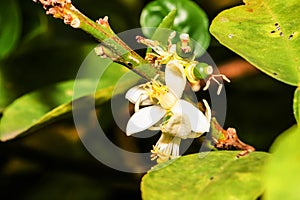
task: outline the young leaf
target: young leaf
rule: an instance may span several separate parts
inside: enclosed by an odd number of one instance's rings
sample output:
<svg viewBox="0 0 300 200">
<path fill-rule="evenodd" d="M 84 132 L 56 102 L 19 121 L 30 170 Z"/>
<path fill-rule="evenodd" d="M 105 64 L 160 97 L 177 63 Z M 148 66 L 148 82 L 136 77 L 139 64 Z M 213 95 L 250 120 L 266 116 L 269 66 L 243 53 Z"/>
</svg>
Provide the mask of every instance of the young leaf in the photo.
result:
<svg viewBox="0 0 300 200">
<path fill-rule="evenodd" d="M 172 11 L 177 10 L 176 14 L 172 28 L 173 30 L 184 33 L 189 33 L 190 37 L 200 44 L 202 48 L 201 53 L 199 50 L 199 57 L 206 50 L 209 45 L 210 41 L 210 36 L 208 30 L 208 19 L 204 11 L 196 4 L 192 1 L 188 0 L 175 0 L 177 1 L 169 0 L 157 0 L 148 4 L 143 10 L 140 19 L 140 23 L 142 28 L 153 27 L 159 27 L 165 17 Z M 152 38 L 154 30 L 152 29 L 143 29 L 145 36 L 149 38 Z"/>
<path fill-rule="evenodd" d="M 173 24 L 176 16 L 177 10 L 175 9 L 171 11 L 168 14 L 162 21 L 154 32 L 151 38 L 153 40 L 159 41 L 162 45 L 167 46 L 168 38 L 171 32 L 170 29 L 172 29 Z M 142 29 L 143 31 L 147 31 L 147 27 L 146 29 Z"/>
<path fill-rule="evenodd" d="M 221 12 L 213 21 L 210 27 L 210 31 L 222 44 L 240 55 L 259 69 L 276 79 L 292 85 L 298 85 L 300 77 L 300 42 L 299 38 L 300 30 L 300 19 L 297 14 L 300 12 L 299 1 L 295 0 L 286 1 L 276 0 L 244 0 L 245 5 L 235 7 Z"/>
<path fill-rule="evenodd" d="M 300 124 L 300 88 L 298 87 L 295 92 L 294 94 L 293 107 L 294 115 L 299 126 Z"/>
<path fill-rule="evenodd" d="M 264 196 L 264 200 L 272 200 L 293 199 L 295 200 L 300 199 L 299 187 L 300 183 L 299 173 L 300 165 L 300 151 L 299 147 L 300 135 L 300 131 L 299 127 L 295 127 L 291 128 L 279 136 L 275 141 L 272 146 L 270 150 L 273 154 L 266 166 L 265 172 L 266 174 L 266 192 Z"/>
<path fill-rule="evenodd" d="M 207 200 L 216 199 L 256 199 L 263 193 L 264 189 L 262 174 L 262 169 L 269 156 L 267 153 L 261 152 L 254 152 L 244 157 L 237 159 L 236 156 L 239 153 L 236 151 L 214 151 L 210 152 L 205 152 L 181 157 L 175 160 L 158 165 L 151 170 L 143 177 L 141 185 L 143 199 L 147 200 L 154 199 L 203 199 Z"/>
<path fill-rule="evenodd" d="M 9 54 L 15 46 L 18 39 L 20 35 L 20 30 L 21 24 L 19 6 L 18 8 L 18 3 L 14 0 L 9 0 L 11 1 L 7 1 L 0 6 L 0 28 L 1 26 L 0 33 L 0 60 Z"/>
</svg>

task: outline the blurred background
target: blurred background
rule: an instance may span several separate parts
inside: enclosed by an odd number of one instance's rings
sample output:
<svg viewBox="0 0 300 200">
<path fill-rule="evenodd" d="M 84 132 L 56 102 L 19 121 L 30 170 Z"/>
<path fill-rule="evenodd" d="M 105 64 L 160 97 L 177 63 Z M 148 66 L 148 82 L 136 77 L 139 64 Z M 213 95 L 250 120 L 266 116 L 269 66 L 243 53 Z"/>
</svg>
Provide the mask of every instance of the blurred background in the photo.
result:
<svg viewBox="0 0 300 200">
<path fill-rule="evenodd" d="M 1 199 L 130 199 L 140 199 L 139 183 L 143 174 L 133 174 L 116 171 L 102 164 L 90 155 L 82 144 L 74 127 L 72 118 L 68 117 L 39 130 L 32 134 L 4 143 L 0 142 L 0 183 Z M 74 79 L 79 68 L 86 55 L 98 44 L 93 38 L 80 30 L 75 30 L 66 25 L 60 20 L 47 16 L 41 6 L 29 0 L 2 0 L 0 12 L 16 16 L 8 17 L 0 13 L 0 28 L 10 28 L 7 19 L 14 26 L 12 34 L 18 35 L 11 52 L 1 52 L 0 71 L 0 111 L 15 99 L 26 93 L 51 84 L 66 80 Z M 241 140 L 253 146 L 260 151 L 267 151 L 277 135 L 291 126 L 295 123 L 292 110 L 293 93 L 295 88 L 284 84 L 269 77 L 254 68 L 238 56 L 218 43 L 213 37 L 208 52 L 218 66 L 220 71 L 231 79 L 231 84 L 226 84 L 227 106 L 227 115 L 224 127 L 235 127 Z M 139 18 L 142 8 L 150 1 L 140 0 L 73 0 L 73 4 L 86 15 L 94 20 L 108 15 L 111 26 L 116 33 L 139 27 Z M 115 126 L 109 110 L 104 110 L 105 116 L 106 130 L 111 140 L 120 146 L 138 152 L 148 152 L 156 142 L 157 137 L 145 140 L 127 137 Z M 206 12 L 210 21 L 222 10 L 242 3 L 237 0 L 218 0 L 204 1 L 196 1 Z M 196 153 L 199 148 L 199 141 L 195 141 L 187 153 Z M 4 5 L 11 4 L 12 10 L 4 10 Z"/>
</svg>

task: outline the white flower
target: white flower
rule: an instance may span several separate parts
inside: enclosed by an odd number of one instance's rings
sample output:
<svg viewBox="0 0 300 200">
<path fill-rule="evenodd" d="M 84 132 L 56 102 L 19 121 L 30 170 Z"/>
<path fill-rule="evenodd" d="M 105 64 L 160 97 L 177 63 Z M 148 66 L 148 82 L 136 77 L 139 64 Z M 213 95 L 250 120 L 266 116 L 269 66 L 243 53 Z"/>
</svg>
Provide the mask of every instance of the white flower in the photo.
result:
<svg viewBox="0 0 300 200">
<path fill-rule="evenodd" d="M 211 112 L 208 103 L 204 101 L 206 108 L 206 116 L 196 107 L 186 100 L 181 99 L 186 83 L 186 78 L 183 66 L 175 60 L 171 60 L 166 64 L 165 77 L 166 85 L 161 84 L 156 78 L 149 82 L 132 88 L 127 92 L 125 97 L 130 101 L 135 104 L 135 112 L 129 120 L 126 129 L 126 134 L 129 136 L 133 134 L 150 128 L 159 123 L 161 124 L 159 128 L 162 132 L 161 137 L 152 151 L 152 158 L 154 159 L 158 158 L 158 162 L 164 161 L 170 158 L 175 158 L 179 156 L 179 147 L 181 139 L 192 138 L 198 137 L 203 133 L 209 131 L 210 126 Z M 139 105 L 150 105 L 144 108 L 139 109 Z"/>
</svg>

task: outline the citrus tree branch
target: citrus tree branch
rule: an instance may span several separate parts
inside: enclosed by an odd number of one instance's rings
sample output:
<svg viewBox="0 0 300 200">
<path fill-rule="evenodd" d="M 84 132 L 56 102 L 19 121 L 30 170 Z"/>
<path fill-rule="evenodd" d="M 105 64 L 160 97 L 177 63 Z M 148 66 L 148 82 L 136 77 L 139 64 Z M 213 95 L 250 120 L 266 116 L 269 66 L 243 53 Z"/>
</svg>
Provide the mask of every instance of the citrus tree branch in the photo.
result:
<svg viewBox="0 0 300 200">
<path fill-rule="evenodd" d="M 130 69 L 134 71 L 141 76 L 149 80 L 155 76 L 158 73 L 156 69 L 149 64 L 140 56 L 122 41 L 113 31 L 110 27 L 108 21 L 108 17 L 101 18 L 95 22 L 87 17 L 78 10 L 74 6 L 70 0 L 32 0 L 35 2 L 41 3 L 46 11 L 46 14 L 51 15 L 55 18 L 58 18 L 64 20 L 64 23 L 71 26 L 71 27 L 80 29 L 91 35 L 98 40 L 101 44 L 96 48 L 96 52 L 99 56 L 104 57 L 109 57 L 115 62 L 119 63 Z M 142 65 L 144 67 L 137 67 Z"/>
</svg>

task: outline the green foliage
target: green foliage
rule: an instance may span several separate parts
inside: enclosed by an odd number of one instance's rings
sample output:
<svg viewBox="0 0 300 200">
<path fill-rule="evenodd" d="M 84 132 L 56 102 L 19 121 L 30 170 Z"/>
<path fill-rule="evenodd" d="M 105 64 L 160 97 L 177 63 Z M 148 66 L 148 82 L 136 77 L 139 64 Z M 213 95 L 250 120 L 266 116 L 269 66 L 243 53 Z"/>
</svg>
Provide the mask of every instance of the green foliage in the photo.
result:
<svg viewBox="0 0 300 200">
<path fill-rule="evenodd" d="M 29 131 L 35 130 L 54 120 L 64 114 L 71 112 L 72 108 L 72 104 L 71 103 L 73 91 L 74 81 L 67 81 L 69 82 L 59 83 L 54 85 L 25 95 L 17 99 L 11 104 L 6 108 L 1 119 L 0 128 L 0 139 L 4 141 L 12 139 Z M 90 81 L 82 81 L 82 87 L 90 87 Z M 14 123 L 17 121 L 19 123 Z"/>
<path fill-rule="evenodd" d="M 299 187 L 300 183 L 299 168 L 300 170 L 300 151 L 299 147 L 300 135 L 300 131 L 299 127 L 293 127 L 282 134 L 278 137 L 274 143 L 271 148 L 272 155 L 271 158 L 267 164 L 265 169 L 266 177 L 266 183 L 265 181 L 266 188 L 266 192 L 264 196 L 264 200 L 279 200 L 283 199 L 296 200 L 300 199 Z"/>
<path fill-rule="evenodd" d="M 171 12 L 177 11 L 174 19 L 171 24 L 171 17 L 164 21 L 165 24 L 168 24 L 169 28 L 177 31 L 183 33 L 188 33 L 192 39 L 193 39 L 201 45 L 201 49 L 197 49 L 197 54 L 198 56 L 203 54 L 209 45 L 210 41 L 210 36 L 208 30 L 208 19 L 205 13 L 198 5 L 193 2 L 189 0 L 179 0 L 175 1 L 169 0 L 157 0 L 148 4 L 143 10 L 140 18 L 140 22 L 144 33 L 148 38 L 152 38 L 154 29 L 147 29 L 147 27 L 159 27 L 164 18 Z M 176 13 L 171 13 L 172 15 Z"/>
<path fill-rule="evenodd" d="M 27 94 L 17 99 L 4 110 L 0 123 L 0 140 L 4 141 L 12 139 L 16 137 L 36 130 L 68 114 L 72 111 L 72 99 L 74 92 L 74 88 L 75 80 L 65 82 L 56 84 Z M 99 105 L 110 99 L 116 82 L 122 75 L 128 71 L 120 65 L 116 64 L 112 64 L 103 76 L 99 84 L 93 80 L 76 80 L 76 100 L 84 96 L 91 95 L 93 90 L 98 85 L 97 92 L 95 95 L 95 102 Z M 123 84 L 124 88 L 129 85 Z M 117 69 L 118 73 L 115 73 Z"/>
<path fill-rule="evenodd" d="M 18 5 L 17 1 L 13 0 L 9 1 L 7 1 L 3 4 L 0 7 L 0 28 L 1 26 L 0 33 L 0 60 L 4 58 L 6 56 L 12 51 L 16 44 L 19 38 L 21 29 L 21 25 L 20 14 Z"/>
<path fill-rule="evenodd" d="M 236 156 L 238 152 L 236 151 L 213 151 L 211 152 L 205 152 L 198 154 L 184 156 L 172 161 L 156 166 L 144 176 L 141 185 L 143 199 L 147 200 L 158 199 L 205 199 L 209 200 L 214 199 L 238 199 L 242 200 L 247 199 L 255 199 L 262 195 L 264 188 L 262 172 L 262 168 L 269 157 L 268 153 L 260 152 L 254 152 L 244 157 L 237 159 Z"/>
<path fill-rule="evenodd" d="M 167 46 L 168 40 L 169 34 L 170 36 L 171 30 L 170 30 L 172 27 L 176 16 L 177 10 L 175 9 L 171 11 L 170 11 L 167 16 L 165 16 L 153 34 L 152 33 L 151 39 L 154 40 L 159 41 L 162 45 Z M 142 29 L 147 32 L 148 29 L 144 29 L 146 28 Z"/>
<path fill-rule="evenodd" d="M 240 55 L 259 69 L 276 79 L 292 85 L 298 86 L 300 75 L 300 39 L 299 41 L 300 19 L 297 14 L 300 12 L 299 1 L 295 0 L 286 1 L 276 0 L 245 0 L 245 5 L 235 7 L 221 12 L 213 21 L 210 27 L 210 31 L 222 44 Z"/>
</svg>

